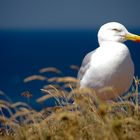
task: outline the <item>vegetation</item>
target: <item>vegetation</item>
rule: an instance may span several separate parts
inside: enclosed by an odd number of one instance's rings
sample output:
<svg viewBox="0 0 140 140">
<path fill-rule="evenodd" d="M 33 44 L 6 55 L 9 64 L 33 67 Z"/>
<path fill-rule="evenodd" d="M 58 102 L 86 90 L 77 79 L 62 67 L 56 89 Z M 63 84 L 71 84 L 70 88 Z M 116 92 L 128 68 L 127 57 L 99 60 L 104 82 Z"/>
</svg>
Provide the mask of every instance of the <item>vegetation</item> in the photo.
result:
<svg viewBox="0 0 140 140">
<path fill-rule="evenodd" d="M 116 100 L 112 101 L 105 102 L 101 101 L 96 97 L 96 93 L 91 89 L 85 88 L 80 90 L 77 86 L 77 79 L 73 77 L 59 77 L 47 78 L 42 74 L 45 72 L 55 72 L 58 74 L 61 72 L 55 68 L 45 68 L 40 70 L 40 75 L 35 75 L 25 78 L 23 82 L 30 82 L 33 80 L 47 80 L 51 84 L 46 85 L 41 89 L 44 95 L 36 100 L 36 102 L 42 104 L 50 98 L 54 98 L 56 101 L 56 106 L 52 107 L 44 107 L 39 111 L 33 110 L 28 104 L 21 102 L 12 103 L 6 95 L 6 94 L 1 91 L 0 96 L 4 96 L 6 99 L 0 100 L 0 120 L 1 124 L 0 133 L 0 139 L 3 140 L 101 140 L 99 139 L 108 140 L 138 140 L 140 135 L 140 118 L 139 97 L 138 90 L 139 80 L 136 78 L 134 78 L 134 87 L 131 93 L 129 93 L 123 97 L 119 97 L 117 102 Z M 29 92 L 25 92 L 21 94 L 29 99 L 33 97 Z M 71 68 L 76 70 L 79 69 L 75 66 L 71 66 Z M 111 90 L 109 87 L 102 90 Z M 74 103 L 70 103 L 73 101 L 74 99 Z"/>
</svg>

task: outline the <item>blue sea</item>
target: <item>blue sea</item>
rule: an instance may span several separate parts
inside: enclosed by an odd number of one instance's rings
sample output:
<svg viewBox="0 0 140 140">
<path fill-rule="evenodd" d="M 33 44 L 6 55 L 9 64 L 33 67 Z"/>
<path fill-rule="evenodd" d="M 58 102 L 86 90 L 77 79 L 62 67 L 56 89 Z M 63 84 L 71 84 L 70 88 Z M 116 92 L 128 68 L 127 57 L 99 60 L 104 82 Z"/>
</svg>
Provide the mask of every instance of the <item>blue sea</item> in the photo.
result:
<svg viewBox="0 0 140 140">
<path fill-rule="evenodd" d="M 4 91 L 11 99 L 13 101 L 23 101 L 27 102 L 25 98 L 21 96 L 21 92 L 28 90 L 33 94 L 33 99 L 32 97 L 30 103 L 32 107 L 37 109 L 41 107 L 34 101 L 39 97 L 43 95 L 40 90 L 44 84 L 48 84 L 45 82 L 35 81 L 28 83 L 23 83 L 23 79 L 28 76 L 36 74 L 39 74 L 39 69 L 46 67 L 55 67 L 59 69 L 63 72 L 63 76 L 71 75 L 72 76 L 76 76 L 77 72 L 72 70 L 69 68 L 72 64 L 80 66 L 83 58 L 89 52 L 93 50 L 98 47 L 97 34 L 98 30 L 0 30 L 0 90 Z M 135 64 L 135 75 L 140 77 L 140 43 L 128 41 L 126 43 L 130 50 L 133 60 Z M 132 33 L 140 34 L 140 30 L 133 30 Z M 50 100 L 46 103 L 50 106 L 53 104 Z"/>
</svg>

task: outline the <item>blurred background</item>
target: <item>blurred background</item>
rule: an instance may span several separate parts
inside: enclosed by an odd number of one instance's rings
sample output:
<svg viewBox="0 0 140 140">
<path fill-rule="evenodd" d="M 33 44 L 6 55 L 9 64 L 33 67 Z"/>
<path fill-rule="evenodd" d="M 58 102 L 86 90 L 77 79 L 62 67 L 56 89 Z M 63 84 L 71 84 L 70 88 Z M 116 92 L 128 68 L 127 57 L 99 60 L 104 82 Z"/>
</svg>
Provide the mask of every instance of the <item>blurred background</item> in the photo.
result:
<svg viewBox="0 0 140 140">
<path fill-rule="evenodd" d="M 105 1 L 99 0 L 0 0 L 0 90 L 4 91 L 13 101 L 24 100 L 22 96 L 21 98 L 21 93 L 26 90 L 30 91 L 33 95 L 33 100 L 42 95 L 40 91 L 44 82 L 35 81 L 30 83 L 24 84 L 23 79 L 28 76 L 34 74 L 38 74 L 38 69 L 45 67 L 56 67 L 63 71 L 63 76 L 69 75 L 76 76 L 78 72 L 70 70 L 69 66 L 73 64 L 80 66 L 83 58 L 89 52 L 98 47 L 97 35 L 99 27 L 106 22 L 115 21 L 119 22 L 125 25 L 128 30 L 136 34 L 140 34 L 140 20 L 139 16 L 140 10 L 140 1 L 136 0 L 131 1 L 125 0 L 109 0 Z M 140 65 L 139 61 L 140 57 L 139 55 L 140 51 L 140 43 L 137 43 L 128 41 L 126 43 L 129 47 L 133 60 L 135 64 L 135 75 L 140 76 Z M 31 106 L 36 107 L 34 100 Z"/>
</svg>

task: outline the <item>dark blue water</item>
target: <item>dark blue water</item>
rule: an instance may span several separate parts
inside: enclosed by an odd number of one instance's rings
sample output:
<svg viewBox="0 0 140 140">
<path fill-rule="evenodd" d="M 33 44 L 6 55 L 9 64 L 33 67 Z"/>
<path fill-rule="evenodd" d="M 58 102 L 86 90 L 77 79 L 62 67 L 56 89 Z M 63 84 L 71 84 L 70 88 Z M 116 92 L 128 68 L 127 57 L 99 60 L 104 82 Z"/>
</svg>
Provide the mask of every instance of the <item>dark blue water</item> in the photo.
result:
<svg viewBox="0 0 140 140">
<path fill-rule="evenodd" d="M 35 30 L 37 31 L 29 30 L 31 31 L 22 30 L 18 31 L 12 30 L 1 30 L 0 33 L 0 89 L 4 91 L 14 102 L 19 100 L 26 101 L 25 97 L 21 97 L 21 92 L 28 90 L 33 94 L 33 98 L 31 100 L 31 105 L 36 108 L 38 107 L 35 101 L 39 96 L 44 95 L 39 91 L 46 82 L 35 81 L 30 83 L 24 84 L 23 79 L 28 76 L 34 74 L 38 74 L 38 71 L 40 68 L 53 66 L 58 68 L 64 72 L 63 76 L 64 75 L 71 75 L 76 76 L 77 73 L 69 69 L 70 64 L 80 65 L 82 60 L 86 53 L 98 47 L 97 37 L 97 30 L 69 30 L 43 31 Z M 140 43 L 130 42 L 130 41 L 125 43 L 128 45 L 132 55 L 132 58 L 135 64 L 135 75 L 140 76 L 140 65 L 139 61 L 140 57 Z M 140 31 L 135 30 L 134 33 L 140 34 Z M 51 105 L 51 101 L 47 104 Z"/>
</svg>

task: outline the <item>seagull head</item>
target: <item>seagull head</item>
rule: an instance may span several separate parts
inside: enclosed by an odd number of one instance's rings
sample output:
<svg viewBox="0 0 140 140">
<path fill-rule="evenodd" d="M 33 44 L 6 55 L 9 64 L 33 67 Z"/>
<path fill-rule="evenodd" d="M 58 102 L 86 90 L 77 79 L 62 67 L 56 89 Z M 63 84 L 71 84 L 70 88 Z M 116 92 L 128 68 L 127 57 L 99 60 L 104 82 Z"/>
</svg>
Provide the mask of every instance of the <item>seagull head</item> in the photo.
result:
<svg viewBox="0 0 140 140">
<path fill-rule="evenodd" d="M 117 22 L 111 22 L 107 23 L 102 26 L 101 27 L 99 30 L 98 34 L 98 38 L 99 44 L 100 44 L 105 41 L 121 42 L 119 43 L 121 43 L 127 40 L 131 40 L 133 41 L 140 42 L 140 36 L 133 34 L 129 32 L 128 31 L 125 27 L 125 26 Z"/>
</svg>

